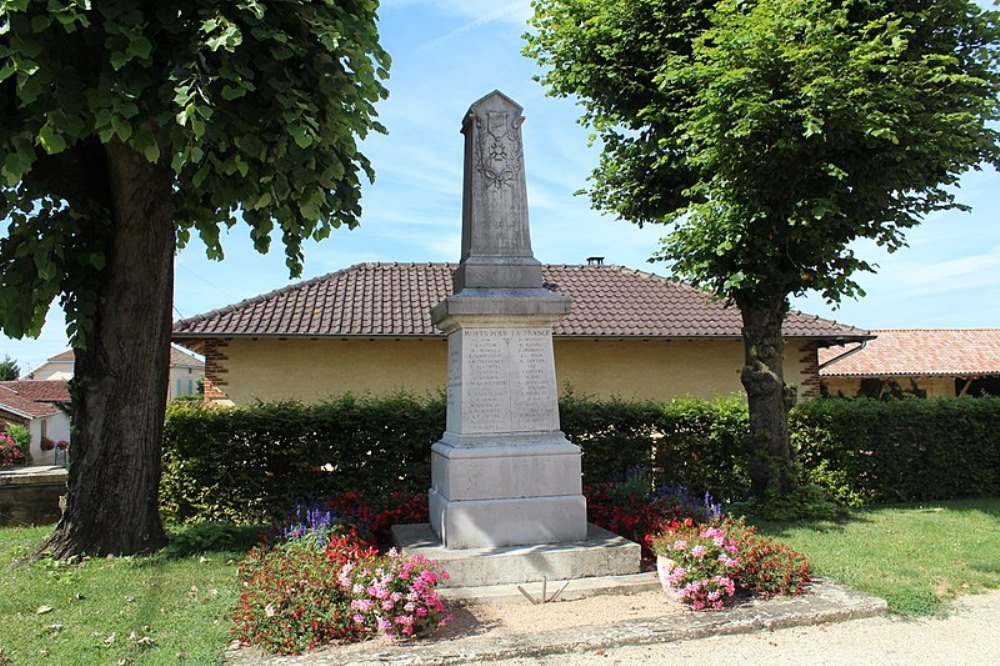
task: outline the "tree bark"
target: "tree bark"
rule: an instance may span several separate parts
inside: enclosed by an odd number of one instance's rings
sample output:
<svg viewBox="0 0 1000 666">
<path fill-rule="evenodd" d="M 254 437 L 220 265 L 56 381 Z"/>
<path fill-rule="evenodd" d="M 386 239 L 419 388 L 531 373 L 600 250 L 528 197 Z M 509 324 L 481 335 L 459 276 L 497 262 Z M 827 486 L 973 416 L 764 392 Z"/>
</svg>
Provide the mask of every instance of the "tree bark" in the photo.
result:
<svg viewBox="0 0 1000 666">
<path fill-rule="evenodd" d="M 757 501 L 765 502 L 770 498 L 786 494 L 795 488 L 796 480 L 792 470 L 792 455 L 788 421 L 788 413 L 795 400 L 794 393 L 784 384 L 783 369 L 784 342 L 781 331 L 782 324 L 789 308 L 787 298 L 783 297 L 770 299 L 738 299 L 737 304 L 742 314 L 745 364 L 741 372 L 741 381 L 747 394 L 750 426 L 745 444 L 749 462 L 752 492 Z"/>
<path fill-rule="evenodd" d="M 74 412 L 73 453 L 66 510 L 46 546 L 55 558 L 83 555 L 132 554 L 154 552 L 167 543 L 158 508 L 162 437 L 169 367 L 175 238 L 172 202 L 172 182 L 169 169 L 149 163 L 145 157 L 120 143 L 107 144 L 107 182 L 111 200 L 111 225 L 97 225 L 94 232 L 106 235 L 106 263 L 102 273 L 97 311 L 84 349 L 77 349 L 71 390 Z"/>
</svg>

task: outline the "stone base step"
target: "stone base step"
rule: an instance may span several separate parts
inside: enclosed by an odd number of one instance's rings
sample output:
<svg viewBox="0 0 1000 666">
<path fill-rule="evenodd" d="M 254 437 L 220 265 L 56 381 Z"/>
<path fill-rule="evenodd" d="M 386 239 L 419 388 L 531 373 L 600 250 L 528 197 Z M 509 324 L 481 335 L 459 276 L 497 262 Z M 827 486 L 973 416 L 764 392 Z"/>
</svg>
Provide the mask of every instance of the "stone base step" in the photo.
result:
<svg viewBox="0 0 1000 666">
<path fill-rule="evenodd" d="M 589 523 L 586 540 L 566 543 L 460 549 L 445 549 L 428 524 L 394 525 L 392 529 L 394 540 L 404 553 L 413 555 L 418 554 L 438 562 L 449 574 L 449 579 L 441 587 L 477 587 L 534 582 L 571 580 L 585 578 L 634 575 L 640 572 L 641 548 L 638 544 Z"/>
</svg>

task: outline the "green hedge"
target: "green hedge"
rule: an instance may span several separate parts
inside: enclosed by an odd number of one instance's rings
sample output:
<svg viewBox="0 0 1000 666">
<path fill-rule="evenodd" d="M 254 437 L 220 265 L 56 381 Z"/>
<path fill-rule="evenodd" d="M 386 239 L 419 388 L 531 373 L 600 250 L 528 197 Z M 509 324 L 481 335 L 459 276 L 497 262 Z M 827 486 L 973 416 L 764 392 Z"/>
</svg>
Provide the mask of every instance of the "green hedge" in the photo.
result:
<svg viewBox="0 0 1000 666">
<path fill-rule="evenodd" d="M 823 470 L 820 476 L 837 475 L 829 484 L 846 483 L 864 502 L 888 503 L 1000 495 L 1000 397 L 966 398 L 909 399 L 882 401 L 867 399 L 829 399 L 804 402 L 794 409 L 790 419 L 793 438 L 805 471 Z"/>
<path fill-rule="evenodd" d="M 167 411 L 161 503 L 178 520 L 230 519 L 239 522 L 267 520 L 279 516 L 297 501 L 357 489 L 371 496 L 426 491 L 430 480 L 430 447 L 445 429 L 445 400 L 398 396 L 382 399 L 361 399 L 348 396 L 324 404 L 272 403 L 229 409 L 209 409 L 196 404 L 172 403 Z M 1000 495 L 1000 398 L 879 401 L 824 399 L 802 403 L 792 411 L 792 434 L 806 478 L 828 488 L 843 500 L 874 502 L 915 501 L 958 497 Z M 710 492 L 719 500 L 734 501 L 747 497 L 749 483 L 742 446 L 747 426 L 746 404 L 736 399 L 713 402 L 684 400 L 662 404 L 568 397 L 560 405 L 562 427 L 568 438 L 582 447 L 585 484 L 623 478 L 632 466 L 643 466 L 657 482 Z"/>
<path fill-rule="evenodd" d="M 192 403 L 171 403 L 168 408 L 164 438 L 161 507 L 180 521 L 227 519 L 237 522 L 262 521 L 281 515 L 296 502 L 356 489 L 372 496 L 397 490 L 427 489 L 430 476 L 430 446 L 443 432 L 445 400 L 418 400 L 403 396 L 377 400 L 346 397 L 313 406 L 294 402 L 268 403 L 233 409 L 208 408 Z"/>
</svg>

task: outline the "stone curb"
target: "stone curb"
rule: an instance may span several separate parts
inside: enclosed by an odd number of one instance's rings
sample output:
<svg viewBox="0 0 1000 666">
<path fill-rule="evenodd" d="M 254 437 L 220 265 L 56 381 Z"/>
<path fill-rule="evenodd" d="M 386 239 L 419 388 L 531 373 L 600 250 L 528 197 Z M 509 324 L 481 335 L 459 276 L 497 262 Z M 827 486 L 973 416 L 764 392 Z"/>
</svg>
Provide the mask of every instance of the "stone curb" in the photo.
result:
<svg viewBox="0 0 1000 666">
<path fill-rule="evenodd" d="M 807 594 L 800 597 L 745 602 L 723 612 L 684 613 L 653 620 L 631 620 L 552 631 L 544 631 L 503 639 L 466 636 L 440 641 L 429 639 L 397 644 L 371 643 L 364 654 L 338 654 L 336 646 L 298 657 L 254 657 L 245 650 L 227 655 L 234 663 L 247 664 L 254 663 L 287 666 L 303 664 L 340 664 L 354 666 L 385 664 L 396 666 L 483 663 L 506 659 L 539 657 L 556 654 L 589 653 L 618 647 L 657 644 L 719 636 L 761 632 L 800 626 L 833 623 L 884 615 L 889 605 L 882 599 L 857 592 L 828 581 L 817 580 L 810 587 Z"/>
</svg>

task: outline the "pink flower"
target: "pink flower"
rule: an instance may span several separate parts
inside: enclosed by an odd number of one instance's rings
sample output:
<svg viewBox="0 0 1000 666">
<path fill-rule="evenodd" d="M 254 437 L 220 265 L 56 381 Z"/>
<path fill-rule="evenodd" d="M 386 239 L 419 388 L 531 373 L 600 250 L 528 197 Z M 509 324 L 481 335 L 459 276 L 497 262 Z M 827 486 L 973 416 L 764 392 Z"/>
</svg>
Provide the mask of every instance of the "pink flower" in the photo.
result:
<svg viewBox="0 0 1000 666">
<path fill-rule="evenodd" d="M 707 548 L 701 544 L 694 546 L 691 550 L 691 554 L 695 557 L 699 559 L 703 558 L 707 551 Z"/>
<path fill-rule="evenodd" d="M 364 618 L 363 616 L 359 614 L 355 614 L 352 619 L 357 624 L 363 624 L 364 622 Z"/>
<path fill-rule="evenodd" d="M 676 551 L 685 550 L 688 545 L 686 540 L 675 540 L 671 547 L 671 549 Z"/>
<path fill-rule="evenodd" d="M 392 629 L 392 624 L 389 620 L 385 619 L 380 619 L 378 622 L 378 627 L 380 631 L 386 632 L 390 632 Z"/>
<path fill-rule="evenodd" d="M 418 617 L 424 617 L 428 615 L 428 610 L 424 607 L 418 607 L 415 612 Z"/>
</svg>

